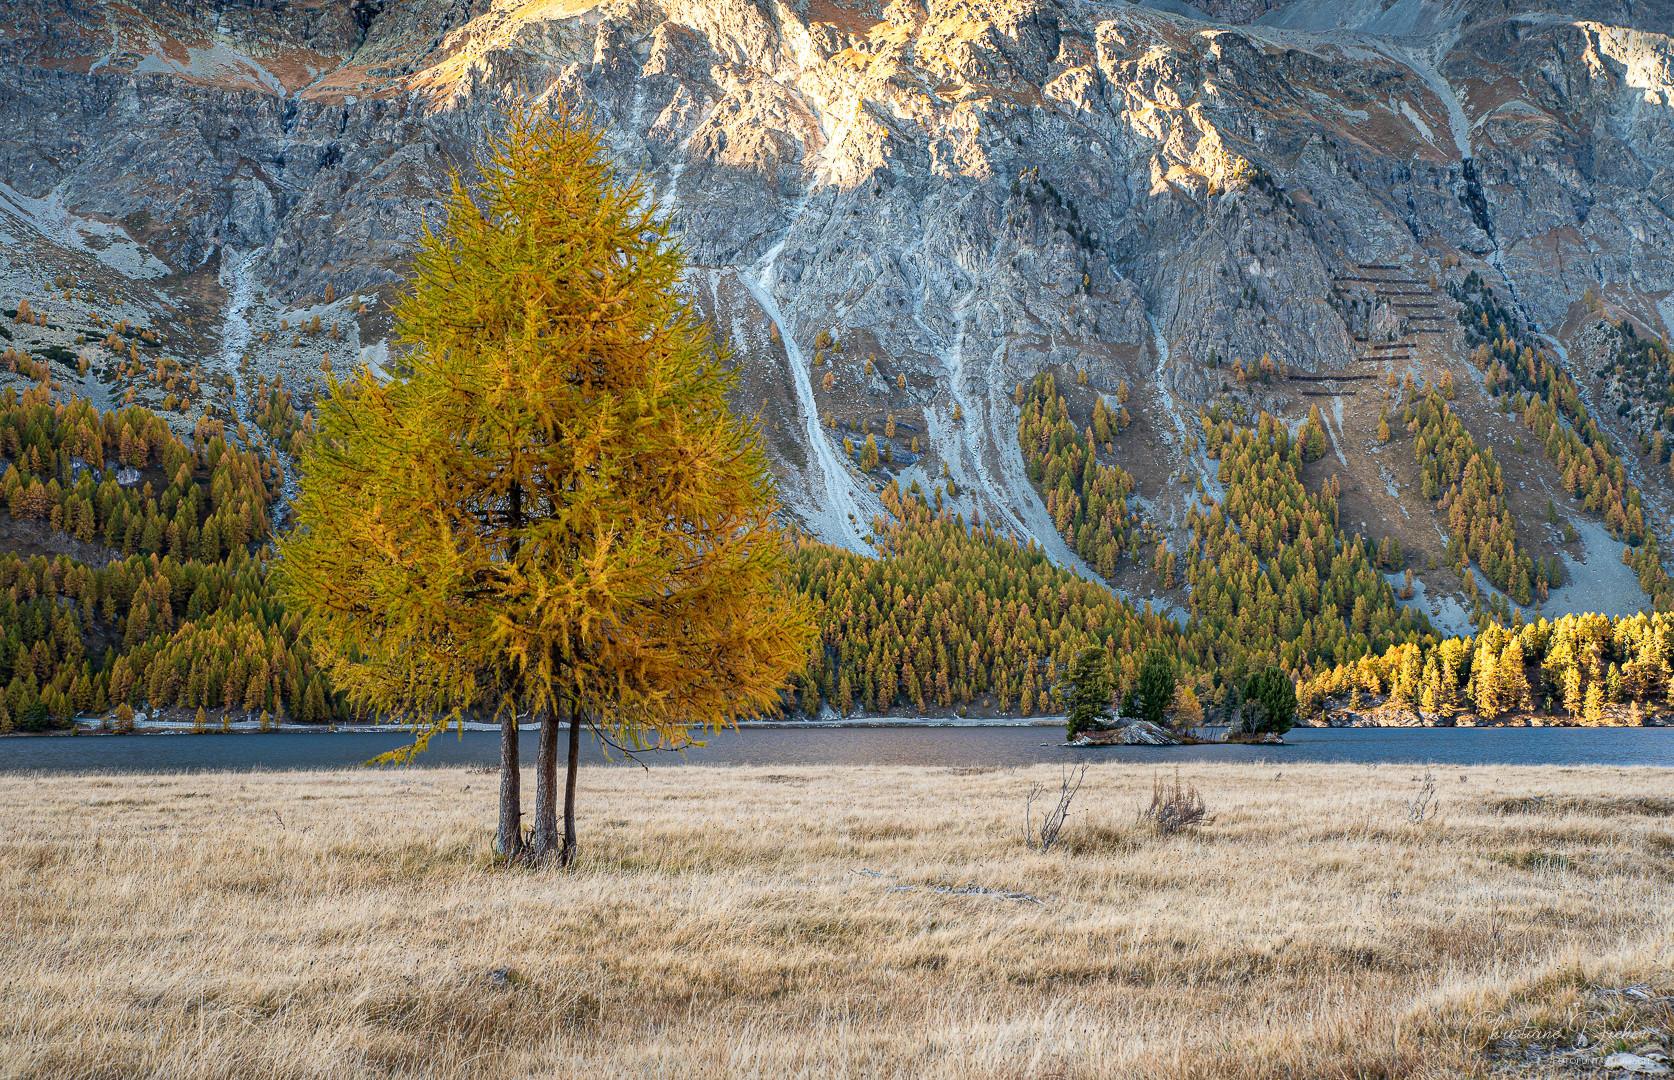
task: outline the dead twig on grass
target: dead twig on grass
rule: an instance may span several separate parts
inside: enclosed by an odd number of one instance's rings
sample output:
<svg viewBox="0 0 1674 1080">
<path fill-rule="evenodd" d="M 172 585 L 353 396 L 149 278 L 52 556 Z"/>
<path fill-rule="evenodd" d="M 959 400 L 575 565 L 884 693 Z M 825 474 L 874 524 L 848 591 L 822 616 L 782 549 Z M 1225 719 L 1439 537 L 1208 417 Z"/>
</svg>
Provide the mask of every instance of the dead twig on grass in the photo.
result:
<svg viewBox="0 0 1674 1080">
<path fill-rule="evenodd" d="M 884 892 L 911 892 L 921 890 L 944 895 L 979 897 L 1045 905 L 1049 900 L 1028 893 L 991 889 L 972 881 L 961 885 L 935 884 L 893 884 L 885 887 Z M 869 869 L 850 870 L 851 875 L 871 877 L 891 881 L 897 880 L 896 876 Z"/>
</svg>

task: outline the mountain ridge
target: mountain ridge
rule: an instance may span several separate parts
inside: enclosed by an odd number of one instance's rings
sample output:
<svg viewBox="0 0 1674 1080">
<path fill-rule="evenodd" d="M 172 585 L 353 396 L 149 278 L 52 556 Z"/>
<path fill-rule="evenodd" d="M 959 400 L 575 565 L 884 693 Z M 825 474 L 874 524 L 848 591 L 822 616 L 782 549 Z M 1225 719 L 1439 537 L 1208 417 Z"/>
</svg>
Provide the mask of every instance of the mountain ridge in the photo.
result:
<svg viewBox="0 0 1674 1080">
<path fill-rule="evenodd" d="M 1135 506 L 1175 550 L 1185 550 L 1193 482 L 1215 483 L 1196 417 L 1218 401 L 1278 417 L 1293 434 L 1319 404 L 1349 513 L 1411 553 L 1433 618 L 1476 592 L 1418 560 L 1445 554 L 1447 523 L 1386 460 L 1375 430 L 1402 377 L 1459 386 L 1458 415 L 1509 469 L 1511 507 L 1532 555 L 1614 583 L 1588 596 L 1617 613 L 1634 609 L 1604 524 L 1563 492 L 1561 469 L 1523 454 L 1452 293 L 1475 271 L 1509 321 L 1505 339 L 1552 357 L 1623 460 L 1652 528 L 1674 519 L 1669 473 L 1648 443 L 1669 422 L 1665 403 L 1628 392 L 1596 327 L 1619 322 L 1665 336 L 1674 317 L 1674 82 L 1671 40 L 1644 27 L 1674 25 L 1674 5 L 1423 3 L 1200 3 L 1213 23 L 1122 3 L 746 3 L 364 2 L 346 8 L 167 4 L 90 8 L 40 1 L 15 8 L 0 164 L 31 253 L 7 268 L 15 292 L 50 298 L 49 282 L 93 262 L 123 303 L 95 305 L 104 316 L 173 320 L 180 351 L 230 372 L 217 324 L 226 321 L 228 265 L 248 259 L 270 336 L 291 312 L 341 317 L 348 334 L 338 358 L 387 363 L 388 302 L 451 167 L 468 167 L 512 89 L 561 97 L 605 122 L 622 168 L 641 173 L 689 252 L 691 294 L 740 364 L 739 405 L 759 414 L 790 512 L 818 538 L 867 552 L 886 479 L 940 493 L 966 520 L 990 520 L 1091 577 L 1054 524 L 1019 447 L 1014 388 L 1049 368 L 1132 403 L 1133 421 L 1104 456 L 1136 477 Z M 889 421 L 918 434 L 892 440 L 901 463 L 864 473 L 842 445 L 883 438 Z M 304 344 L 255 356 L 257 368 L 299 380 L 331 350 Z M 1190 599 L 1129 566 L 1110 582 L 1124 595 L 1186 610 Z M 36 225 L 59 212 L 71 233 L 96 222 L 122 235 L 60 244 Z M 1540 521 L 1546 497 L 1563 503 L 1577 540 Z M 147 278 L 127 271 L 149 258 L 168 272 Z"/>
</svg>

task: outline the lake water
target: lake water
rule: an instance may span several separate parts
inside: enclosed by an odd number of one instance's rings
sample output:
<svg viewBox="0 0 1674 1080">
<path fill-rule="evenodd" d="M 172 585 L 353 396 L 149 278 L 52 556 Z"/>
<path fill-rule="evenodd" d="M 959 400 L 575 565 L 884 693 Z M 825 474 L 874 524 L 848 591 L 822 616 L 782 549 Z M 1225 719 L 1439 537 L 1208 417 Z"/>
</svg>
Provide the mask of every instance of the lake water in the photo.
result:
<svg viewBox="0 0 1674 1080">
<path fill-rule="evenodd" d="M 674 764 L 1002 766 L 1089 761 L 1115 761 L 1151 765 L 1198 761 L 1278 763 L 1328 762 L 1463 765 L 1629 765 L 1674 766 L 1674 728 L 1295 729 L 1285 746 L 1214 745 L 1182 747 L 1065 748 L 1061 729 L 1043 727 L 913 728 L 752 728 L 725 733 L 681 754 L 644 754 L 640 758 L 652 768 Z M 408 741 L 403 731 L 383 732 L 108 736 L 0 739 L 0 773 L 173 772 L 200 770 L 281 770 L 352 767 Z M 418 763 L 420 767 L 498 763 L 498 733 L 483 731 L 436 738 Z M 536 734 L 525 732 L 520 743 L 524 765 L 533 764 Z M 583 758 L 591 764 L 607 760 L 596 746 L 588 746 Z"/>
</svg>

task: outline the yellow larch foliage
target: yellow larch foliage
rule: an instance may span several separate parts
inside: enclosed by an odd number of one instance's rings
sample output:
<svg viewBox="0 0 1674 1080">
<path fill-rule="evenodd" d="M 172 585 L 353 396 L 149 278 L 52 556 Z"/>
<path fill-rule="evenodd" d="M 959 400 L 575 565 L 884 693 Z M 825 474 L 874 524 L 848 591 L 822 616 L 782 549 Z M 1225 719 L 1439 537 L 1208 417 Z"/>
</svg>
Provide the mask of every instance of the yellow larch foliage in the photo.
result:
<svg viewBox="0 0 1674 1080">
<path fill-rule="evenodd" d="M 383 384 L 365 372 L 332 388 L 305 456 L 294 530 L 282 544 L 286 606 L 305 613 L 316 649 L 350 699 L 373 710 L 424 716 L 415 749 L 463 710 L 572 716 L 572 742 L 583 725 L 625 745 L 680 745 L 691 727 L 710 729 L 774 706 L 789 674 L 803 666 L 812 632 L 809 614 L 785 583 L 785 556 L 767 461 L 750 427 L 725 407 L 736 378 L 678 287 L 683 260 L 638 181 L 618 183 L 597 134 L 560 108 L 554 116 L 517 106 L 481 163 L 482 184 L 470 192 L 456 175 L 444 229 L 425 236 L 397 315 L 411 376 Z"/>
</svg>

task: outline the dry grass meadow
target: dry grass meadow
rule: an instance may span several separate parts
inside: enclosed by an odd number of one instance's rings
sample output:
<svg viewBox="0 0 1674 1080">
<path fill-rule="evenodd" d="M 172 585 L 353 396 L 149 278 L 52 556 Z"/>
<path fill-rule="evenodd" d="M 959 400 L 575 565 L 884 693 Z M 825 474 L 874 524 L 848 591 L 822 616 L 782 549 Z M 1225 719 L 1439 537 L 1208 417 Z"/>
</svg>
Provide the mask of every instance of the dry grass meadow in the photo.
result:
<svg viewBox="0 0 1674 1080">
<path fill-rule="evenodd" d="M 583 772 L 582 863 L 576 872 L 494 868 L 490 856 L 495 777 L 467 770 L 0 779 L 0 1076 L 11 1077 L 1240 1077 L 1367 1077 L 1552 1072 L 1528 1046 L 1621 1045 L 1670 1026 L 1667 1002 L 1634 1006 L 1616 990 L 1637 983 L 1668 995 L 1674 963 L 1674 774 L 1655 769 L 1436 769 L 1441 812 L 1420 826 L 1404 812 L 1424 770 L 1398 766 L 1189 766 L 1216 817 L 1197 831 L 1163 838 L 1134 824 L 1153 770 L 1112 764 L 1090 771 L 1060 852 L 1033 854 L 1018 839 L 1024 793 L 1056 770 L 593 768 Z"/>
</svg>

